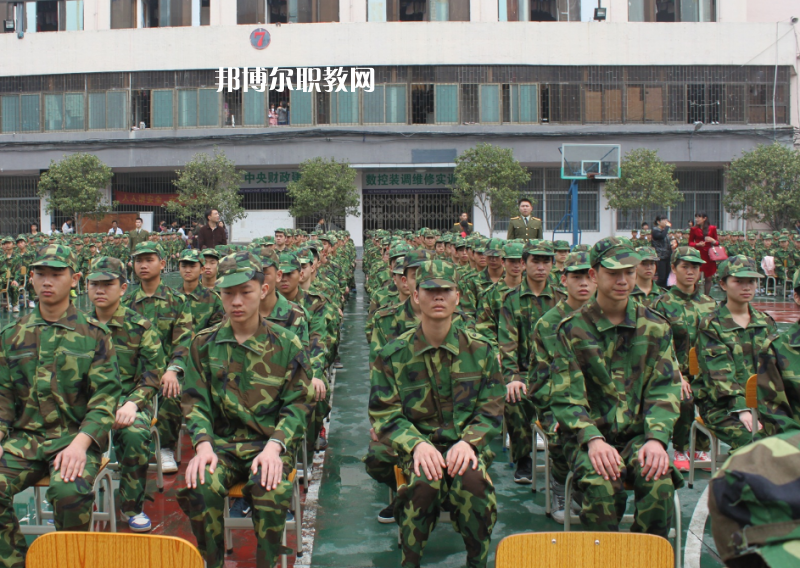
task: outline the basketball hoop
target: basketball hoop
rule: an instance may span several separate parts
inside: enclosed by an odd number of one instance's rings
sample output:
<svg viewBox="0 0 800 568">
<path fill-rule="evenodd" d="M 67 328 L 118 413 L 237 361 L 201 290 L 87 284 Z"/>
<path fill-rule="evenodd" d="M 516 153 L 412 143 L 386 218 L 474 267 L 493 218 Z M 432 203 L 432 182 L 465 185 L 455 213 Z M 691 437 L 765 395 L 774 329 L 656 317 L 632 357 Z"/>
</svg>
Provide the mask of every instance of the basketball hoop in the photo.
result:
<svg viewBox="0 0 800 568">
<path fill-rule="evenodd" d="M 587 172 L 586 175 L 587 179 L 592 182 L 598 182 L 603 180 L 597 179 L 598 173 L 596 172 Z"/>
</svg>

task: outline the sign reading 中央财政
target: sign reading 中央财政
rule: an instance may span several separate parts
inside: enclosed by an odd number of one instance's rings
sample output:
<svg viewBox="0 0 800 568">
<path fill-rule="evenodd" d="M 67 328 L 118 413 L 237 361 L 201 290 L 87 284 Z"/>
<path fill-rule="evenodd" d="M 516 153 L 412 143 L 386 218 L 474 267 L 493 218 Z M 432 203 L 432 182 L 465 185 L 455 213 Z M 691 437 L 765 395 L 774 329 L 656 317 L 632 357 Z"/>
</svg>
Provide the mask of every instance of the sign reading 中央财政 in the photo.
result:
<svg viewBox="0 0 800 568">
<path fill-rule="evenodd" d="M 359 89 L 373 93 L 375 85 L 375 75 L 374 68 L 350 67 L 301 68 L 258 67 L 250 68 L 220 67 L 217 72 L 217 92 L 227 91 L 231 92 L 241 90 L 245 92 L 249 90 L 259 92 L 272 91 L 281 92 L 293 90 L 307 92 L 355 92 Z M 251 35 L 251 44 L 254 39 L 257 29 Z"/>
<path fill-rule="evenodd" d="M 247 170 L 242 172 L 242 181 L 240 185 L 240 193 L 268 193 L 274 191 L 285 191 L 287 186 L 290 182 L 299 180 L 300 176 L 299 172 L 295 170 Z"/>
</svg>

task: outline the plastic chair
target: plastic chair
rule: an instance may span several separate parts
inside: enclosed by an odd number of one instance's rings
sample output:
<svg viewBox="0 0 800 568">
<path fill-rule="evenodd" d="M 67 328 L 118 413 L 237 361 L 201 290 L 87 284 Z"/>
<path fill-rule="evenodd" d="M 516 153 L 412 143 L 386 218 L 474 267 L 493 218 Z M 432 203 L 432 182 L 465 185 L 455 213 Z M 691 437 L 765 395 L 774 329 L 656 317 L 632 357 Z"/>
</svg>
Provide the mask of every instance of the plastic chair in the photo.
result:
<svg viewBox="0 0 800 568">
<path fill-rule="evenodd" d="M 108 533 L 72 532 L 65 531 L 47 534 L 37 538 L 31 545 L 27 554 L 26 563 L 27 568 L 105 568 L 109 566 L 136 566 L 142 568 L 203 568 L 204 563 L 199 551 L 190 543 L 177 537 L 120 533 L 112 534 Z"/>
<path fill-rule="evenodd" d="M 514 534 L 501 540 L 496 550 L 495 568 L 605 568 L 620 566 L 658 568 L 671 568 L 673 564 L 673 552 L 668 541 L 664 538 L 648 534 L 600 532 L 545 532 Z"/>
<path fill-rule="evenodd" d="M 537 473 L 542 472 L 545 474 L 545 514 L 550 517 L 551 511 L 550 459 L 548 440 L 539 420 L 537 420 L 532 425 L 533 448 L 532 449 L 533 464 L 532 471 L 532 493 L 537 493 Z M 538 465 L 538 451 L 536 440 L 538 435 L 544 442 L 544 465 Z"/>
<path fill-rule="evenodd" d="M 745 395 L 746 405 L 750 410 L 753 428 L 753 438 L 755 438 L 755 434 L 758 422 L 758 405 L 757 384 L 758 378 L 757 374 L 753 374 L 748 379 L 746 384 Z"/>
<path fill-rule="evenodd" d="M 230 498 L 243 498 L 242 490 L 246 483 L 238 483 L 231 488 L 224 502 L 223 513 L 223 519 L 225 546 L 227 554 L 233 553 L 232 530 L 246 529 L 252 530 L 254 526 L 252 517 L 234 518 L 230 517 Z M 302 508 L 297 477 L 297 472 L 294 468 L 287 478 L 293 485 L 292 505 L 295 517 L 294 521 L 286 521 L 282 537 L 282 543 L 285 547 L 287 530 L 294 529 L 296 534 L 297 548 L 296 556 L 299 558 L 303 556 L 302 523 Z M 281 568 L 287 568 L 287 554 L 281 554 Z"/>
<path fill-rule="evenodd" d="M 700 372 L 699 361 L 697 356 L 696 347 L 691 347 L 689 354 L 689 371 L 690 375 L 694 377 L 698 376 Z"/>
<path fill-rule="evenodd" d="M 93 485 L 93 490 L 95 494 L 95 505 L 100 501 L 103 506 L 101 511 L 95 506 L 92 512 L 90 523 L 91 530 L 101 530 L 95 527 L 96 524 L 108 522 L 110 526 L 110 533 L 116 533 L 116 512 L 113 489 L 113 482 L 111 472 L 107 467 L 110 462 L 108 457 L 104 456 Z M 50 484 L 50 476 L 45 476 L 34 485 L 34 496 L 36 524 L 28 525 L 20 525 L 20 532 L 25 535 L 41 535 L 56 531 L 56 526 L 45 521 L 55 518 L 53 511 L 43 511 L 43 503 L 42 488 L 47 488 Z"/>
<path fill-rule="evenodd" d="M 674 490 L 674 504 L 673 525 L 668 534 L 668 538 L 674 539 L 674 568 L 681 568 L 682 532 L 681 506 L 677 490 Z M 572 523 L 580 523 L 580 517 L 576 515 L 571 514 L 567 504 L 567 510 L 564 519 L 564 532 L 570 532 Z M 565 485 L 565 503 L 570 504 L 572 501 L 573 481 L 574 475 L 571 471 L 567 477 Z M 630 524 L 634 522 L 634 514 L 624 514 L 620 520 L 620 524 Z M 624 487 L 627 492 L 633 489 L 632 485 L 626 482 Z M 652 566 L 648 562 L 646 566 Z"/>
</svg>

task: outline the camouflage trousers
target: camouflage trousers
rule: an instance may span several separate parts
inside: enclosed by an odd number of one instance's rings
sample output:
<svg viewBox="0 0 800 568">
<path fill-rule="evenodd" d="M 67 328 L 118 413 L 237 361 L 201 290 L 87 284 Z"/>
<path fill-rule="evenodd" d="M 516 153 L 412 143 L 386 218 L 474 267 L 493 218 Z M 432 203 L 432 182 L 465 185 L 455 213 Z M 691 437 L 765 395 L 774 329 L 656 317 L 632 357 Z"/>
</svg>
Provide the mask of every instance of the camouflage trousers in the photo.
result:
<svg viewBox="0 0 800 568">
<path fill-rule="evenodd" d="M 690 444 L 690 434 L 691 426 L 695 418 L 695 407 L 693 399 L 689 399 L 680 401 L 680 414 L 673 431 L 673 437 L 672 441 L 674 450 L 681 452 L 688 452 Z M 696 444 L 696 451 L 708 451 L 710 444 L 708 438 L 702 435 L 697 437 Z"/>
<path fill-rule="evenodd" d="M 511 446 L 511 458 L 514 463 L 519 463 L 520 460 L 530 456 L 532 451 L 532 423 L 536 417 L 535 408 L 530 399 L 524 397 L 521 401 L 513 403 L 505 402 L 505 418 L 507 431 L 510 438 Z"/>
<path fill-rule="evenodd" d="M 738 416 L 730 414 L 727 410 L 712 410 L 712 412 L 702 415 L 705 426 L 721 441 L 729 445 L 732 451 L 749 444 L 753 442 L 753 435 L 738 418 Z M 701 433 L 698 438 L 706 439 Z"/>
<path fill-rule="evenodd" d="M 159 401 L 157 429 L 160 437 L 161 447 L 165 449 L 173 449 L 176 447 L 181 426 L 183 420 L 183 416 L 180 397 L 167 398 L 162 396 Z"/>
<path fill-rule="evenodd" d="M 641 532 L 666 537 L 670 529 L 674 512 L 674 491 L 683 485 L 683 478 L 672 464 L 669 474 L 657 480 L 648 481 L 641 474 L 642 469 L 637 459 L 639 450 L 646 441 L 644 436 L 638 436 L 624 445 L 612 443 L 622 457 L 621 477 L 616 480 L 606 480 L 595 472 L 586 449 L 578 445 L 574 438 L 568 439 L 565 448 L 569 463 L 574 474 L 574 490 L 583 493 L 583 506 L 580 515 L 583 531 L 618 531 L 620 520 L 625 512 L 628 495 L 623 484 L 627 481 L 633 484 L 635 514 L 631 532 Z"/>
<path fill-rule="evenodd" d="M 89 450 L 86 455 L 87 459 L 83 477 L 77 479 L 73 482 L 63 482 L 58 471 L 54 473 L 52 466 L 54 455 L 46 458 L 31 460 L 15 456 L 5 452 L 0 460 L 0 566 L 11 568 L 24 568 L 27 549 L 26 539 L 20 532 L 19 524 L 13 505 L 14 496 L 50 475 L 51 481 L 46 491 L 46 499 L 53 506 L 55 527 L 61 531 L 89 531 L 94 498 L 93 484 L 100 466 L 101 452 Z"/>
<path fill-rule="evenodd" d="M 2 280 L 0 283 L 0 289 L 7 291 L 7 298 L 8 304 L 12 307 L 19 305 L 20 290 L 19 285 L 16 286 L 6 280 Z"/>
<path fill-rule="evenodd" d="M 546 434 L 549 454 L 551 463 L 551 475 L 559 484 L 564 485 L 570 470 L 564 450 L 564 439 L 555 429 L 556 422 L 553 413 L 548 410 L 543 413 L 540 423 Z"/>
<path fill-rule="evenodd" d="M 377 442 L 371 440 L 367 454 L 361 459 L 365 465 L 366 471 L 371 478 L 395 491 L 397 490 L 396 477 L 394 471 L 394 466 L 399 464 L 399 459 L 393 448 L 384 444 Z"/>
<path fill-rule="evenodd" d="M 286 513 L 291 503 L 294 485 L 286 479 L 293 467 L 284 463 L 284 476 L 277 488 L 268 492 L 260 483 L 261 469 L 254 475 L 250 469 L 252 459 L 244 460 L 228 454 L 218 453 L 219 463 L 213 474 L 205 471 L 205 484 L 198 484 L 197 488 L 184 488 L 179 491 L 177 497 L 178 504 L 189 518 L 198 549 L 206 562 L 207 568 L 223 568 L 225 552 L 223 518 L 224 500 L 230 488 L 240 482 L 246 482 L 242 492 L 246 502 L 251 505 L 257 545 L 256 568 L 273 568 L 283 548 L 281 542 L 286 519 Z"/>
<path fill-rule="evenodd" d="M 112 431 L 113 443 L 119 465 L 120 481 L 119 489 L 120 501 L 120 510 L 124 515 L 131 517 L 143 512 L 146 489 L 148 465 L 151 455 L 150 413 L 141 411 L 136 413 L 136 418 L 133 424 L 126 428 Z"/>
<path fill-rule="evenodd" d="M 445 473 L 442 480 L 429 481 L 424 474 L 418 476 L 414 475 L 412 462 L 408 461 L 403 468 L 408 485 L 399 487 L 395 504 L 395 518 L 401 528 L 402 568 L 415 568 L 420 566 L 425 545 L 437 522 L 442 509 L 449 512 L 454 529 L 461 534 L 467 550 L 467 561 L 465 565 L 469 568 L 482 568 L 486 566 L 492 533 L 497 517 L 497 507 L 495 491 L 487 472 L 487 467 L 481 457 L 478 469 L 468 468 L 463 475 L 449 476 Z M 444 448 L 437 448 L 445 455 Z"/>
</svg>

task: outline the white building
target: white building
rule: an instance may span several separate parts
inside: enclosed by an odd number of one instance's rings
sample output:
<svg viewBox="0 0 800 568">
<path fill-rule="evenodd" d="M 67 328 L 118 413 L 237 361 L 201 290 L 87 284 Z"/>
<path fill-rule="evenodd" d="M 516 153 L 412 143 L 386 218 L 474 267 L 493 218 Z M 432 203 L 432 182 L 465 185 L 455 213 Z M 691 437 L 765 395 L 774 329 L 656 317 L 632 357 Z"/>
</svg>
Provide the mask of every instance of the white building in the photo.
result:
<svg viewBox="0 0 800 568">
<path fill-rule="evenodd" d="M 362 216 L 341 220 L 360 246 L 364 229 L 383 228 L 451 227 L 458 214 L 448 195 L 447 184 L 455 155 L 482 141 L 509 147 L 533 175 L 525 192 L 538 200 L 535 210 L 550 231 L 564 214 L 568 183 L 559 178 L 559 147 L 565 143 L 620 143 L 624 152 L 641 145 L 657 149 L 663 159 L 676 164 L 686 201 L 671 213 L 674 225 L 681 225 L 700 209 L 725 230 L 742 227 L 722 210 L 723 168 L 743 151 L 775 141 L 791 146 L 800 118 L 798 102 L 798 2 L 787 0 L 602 0 L 606 21 L 595 21 L 595 0 L 101 0 L 10 3 L 0 0 L 7 31 L 0 36 L 0 196 L 6 215 L 0 216 L 0 233 L 17 233 L 39 219 L 46 229 L 50 221 L 35 193 L 37 175 L 53 161 L 75 151 L 95 153 L 116 172 L 110 190 L 123 212 L 151 212 L 154 224 L 168 215 L 156 203 L 173 189 L 174 172 L 196 153 L 218 147 L 250 174 L 243 186 L 249 217 L 232 228 L 234 240 L 248 240 L 280 226 L 293 226 L 284 186 L 302 160 L 315 156 L 336 157 L 358 166 Z M 216 70 L 221 67 L 339 68 L 374 67 L 377 87 L 373 93 L 217 92 Z M 580 217 L 585 243 L 617 231 L 626 232 L 639 222 L 606 210 L 600 186 L 582 182 Z M 269 105 L 288 104 L 288 125 L 269 125 Z M 271 40 L 266 50 L 252 47 L 251 32 L 266 28 Z M 318 219 L 298 220 L 297 227 L 312 228 Z M 475 226 L 487 235 L 485 224 L 478 216 Z"/>
</svg>

